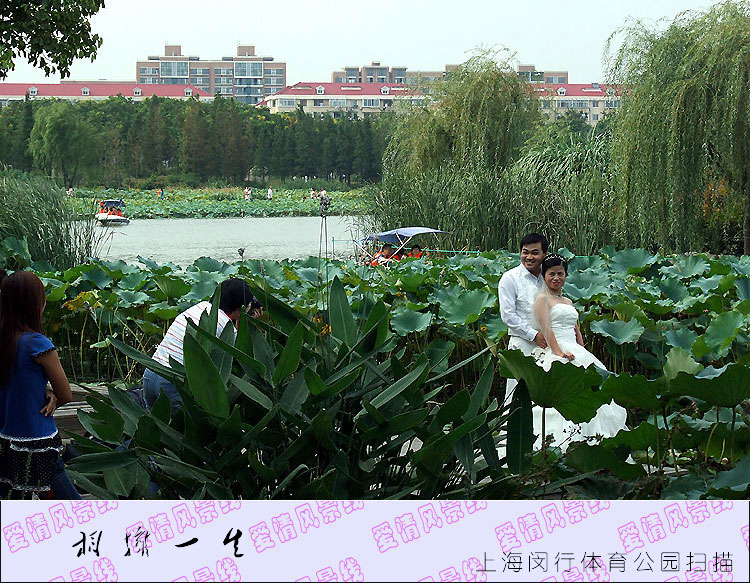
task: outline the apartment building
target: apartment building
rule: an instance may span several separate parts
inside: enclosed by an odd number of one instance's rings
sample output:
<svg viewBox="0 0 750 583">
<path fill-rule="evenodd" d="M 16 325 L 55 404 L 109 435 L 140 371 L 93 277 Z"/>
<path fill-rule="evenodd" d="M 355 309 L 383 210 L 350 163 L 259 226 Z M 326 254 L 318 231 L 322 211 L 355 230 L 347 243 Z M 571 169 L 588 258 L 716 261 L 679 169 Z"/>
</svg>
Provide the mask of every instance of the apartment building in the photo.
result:
<svg viewBox="0 0 750 583">
<path fill-rule="evenodd" d="M 268 106 L 272 113 L 294 112 L 300 105 L 306 113 L 330 115 L 335 118 L 347 114 L 352 114 L 358 117 L 365 117 L 378 114 L 398 102 L 405 102 L 417 105 L 424 104 L 425 95 L 415 91 L 400 83 L 381 82 L 377 83 L 306 83 L 302 82 L 283 89 L 267 98 L 260 105 Z"/>
<path fill-rule="evenodd" d="M 397 66 L 391 67 L 383 65 L 378 61 L 372 61 L 370 65 L 360 66 L 348 66 L 331 73 L 331 83 L 347 84 L 358 83 L 385 83 L 415 85 L 425 81 L 432 81 L 443 78 L 451 71 L 456 69 L 459 65 L 446 65 L 445 70 L 435 71 L 422 71 L 410 70 L 404 66 Z"/>
<path fill-rule="evenodd" d="M 620 92 L 619 87 L 596 83 L 584 84 L 545 84 L 534 84 L 534 93 L 540 98 L 542 111 L 552 119 L 558 116 L 564 115 L 568 112 L 573 111 L 581 115 L 589 125 L 594 125 L 609 113 L 620 107 Z"/>
<path fill-rule="evenodd" d="M 217 60 L 203 60 L 196 56 L 183 56 L 181 45 L 165 45 L 164 56 L 149 56 L 147 60 L 136 62 L 136 79 L 140 84 L 193 85 L 211 95 L 219 94 L 228 97 L 234 97 L 237 102 L 256 104 L 286 86 L 286 63 L 277 61 L 272 57 L 256 55 L 255 47 L 251 45 L 238 45 L 236 56 L 221 57 Z"/>
<path fill-rule="evenodd" d="M 143 85 L 135 83 L 122 83 L 107 81 L 64 81 L 56 84 L 36 83 L 0 83 L 0 106 L 5 107 L 11 102 L 24 100 L 27 92 L 31 100 L 46 99 L 64 99 L 70 101 L 91 101 L 104 100 L 112 96 L 122 95 L 135 101 L 139 101 L 155 95 L 161 97 L 177 99 L 185 99 L 196 98 L 202 100 L 212 100 L 213 96 L 191 85 Z"/>
<path fill-rule="evenodd" d="M 552 84 L 567 84 L 569 81 L 568 71 L 559 70 L 537 71 L 534 65 L 519 65 L 517 69 L 517 75 L 531 83 Z"/>
</svg>

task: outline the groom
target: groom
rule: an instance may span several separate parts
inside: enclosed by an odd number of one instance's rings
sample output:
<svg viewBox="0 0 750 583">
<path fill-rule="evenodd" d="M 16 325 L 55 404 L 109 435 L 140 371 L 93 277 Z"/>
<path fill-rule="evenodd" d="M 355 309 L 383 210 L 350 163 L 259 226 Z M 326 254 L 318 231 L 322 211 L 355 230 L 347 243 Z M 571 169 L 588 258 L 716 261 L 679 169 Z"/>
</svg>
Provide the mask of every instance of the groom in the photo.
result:
<svg viewBox="0 0 750 583">
<path fill-rule="evenodd" d="M 536 346 L 546 348 L 547 344 L 542 334 L 532 326 L 532 314 L 536 297 L 544 284 L 541 274 L 541 267 L 547 253 L 548 241 L 543 235 L 532 233 L 525 236 L 521 241 L 521 264 L 503 274 L 498 285 L 498 292 L 501 317 L 508 328 L 510 337 L 508 349 L 519 349 L 528 356 Z M 513 379 L 507 379 L 505 403 L 510 403 L 517 381 Z"/>
</svg>

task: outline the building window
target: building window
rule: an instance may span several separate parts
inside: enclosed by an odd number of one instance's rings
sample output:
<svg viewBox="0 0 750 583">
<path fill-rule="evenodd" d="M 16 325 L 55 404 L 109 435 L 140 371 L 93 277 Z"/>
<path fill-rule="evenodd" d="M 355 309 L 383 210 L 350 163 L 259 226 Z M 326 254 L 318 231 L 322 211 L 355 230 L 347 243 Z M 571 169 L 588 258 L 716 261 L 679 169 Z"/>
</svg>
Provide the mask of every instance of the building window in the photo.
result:
<svg viewBox="0 0 750 583">
<path fill-rule="evenodd" d="M 329 106 L 332 107 L 341 108 L 345 108 L 346 106 L 346 99 L 333 99 L 333 98 L 329 100 Z"/>
<path fill-rule="evenodd" d="M 595 108 L 596 108 L 600 107 L 600 101 L 598 100 L 593 100 L 592 103 L 592 107 Z"/>
<path fill-rule="evenodd" d="M 618 108 L 620 105 L 620 101 L 619 99 L 617 100 L 609 100 L 605 101 L 605 108 L 611 109 Z"/>
<path fill-rule="evenodd" d="M 385 86 L 383 86 L 380 91 L 381 93 L 381 94 L 385 95 L 389 94 L 389 87 Z"/>
<path fill-rule="evenodd" d="M 316 107 L 324 107 L 326 104 L 326 100 L 320 99 L 317 99 L 313 100 L 313 106 Z"/>
<path fill-rule="evenodd" d="M 399 83 L 403 84 L 405 80 L 404 81 L 404 77 L 395 77 L 394 81 L 396 82 L 394 83 Z"/>
<path fill-rule="evenodd" d="M 187 61 L 163 61 L 160 63 L 161 69 L 161 77 L 187 77 L 189 68 Z"/>
<path fill-rule="evenodd" d="M 566 94 L 566 90 L 564 87 L 560 87 L 559 89 L 558 87 L 557 93 L 558 95 L 563 96 Z"/>
<path fill-rule="evenodd" d="M 30 87 L 29 90 L 29 95 L 32 97 L 37 96 L 38 92 L 38 91 L 37 87 Z"/>
<path fill-rule="evenodd" d="M 316 89 L 316 94 L 321 95 L 325 94 L 325 90 L 323 86 L 318 86 Z"/>
<path fill-rule="evenodd" d="M 374 99 L 363 99 L 363 107 L 380 107 L 380 99 L 376 98 L 372 98 Z"/>
<path fill-rule="evenodd" d="M 141 67 L 140 70 L 140 74 L 145 74 L 149 73 L 149 68 L 143 67 Z"/>
<path fill-rule="evenodd" d="M 355 83 L 357 82 L 357 78 L 355 77 L 348 77 L 347 79 L 347 83 Z"/>
<path fill-rule="evenodd" d="M 234 73 L 235 77 L 263 77 L 263 62 L 235 62 Z"/>
<path fill-rule="evenodd" d="M 134 88 L 133 93 L 135 97 L 139 97 L 142 95 L 142 91 L 141 88 Z"/>
<path fill-rule="evenodd" d="M 175 85 L 183 85 L 187 84 L 188 79 L 186 78 L 166 78 L 162 80 L 163 85 L 164 84 Z"/>
<path fill-rule="evenodd" d="M 545 100 L 541 103 L 543 103 L 543 107 L 544 109 L 548 109 L 551 107 L 551 103 L 550 100 Z"/>
<path fill-rule="evenodd" d="M 597 122 L 599 119 L 599 114 L 593 114 L 592 118 L 594 122 Z"/>
<path fill-rule="evenodd" d="M 188 88 L 187 87 L 184 91 L 185 98 L 186 97 L 191 97 L 192 95 L 192 89 Z"/>
<path fill-rule="evenodd" d="M 81 90 L 81 95 L 84 96 L 89 96 L 90 92 L 90 91 L 88 87 L 83 87 Z"/>
<path fill-rule="evenodd" d="M 368 83 L 372 83 L 374 78 L 372 75 L 368 75 L 367 77 L 367 81 Z"/>
<path fill-rule="evenodd" d="M 279 106 L 282 107 L 295 107 L 296 105 L 296 100 L 294 99 L 279 99 Z"/>
</svg>

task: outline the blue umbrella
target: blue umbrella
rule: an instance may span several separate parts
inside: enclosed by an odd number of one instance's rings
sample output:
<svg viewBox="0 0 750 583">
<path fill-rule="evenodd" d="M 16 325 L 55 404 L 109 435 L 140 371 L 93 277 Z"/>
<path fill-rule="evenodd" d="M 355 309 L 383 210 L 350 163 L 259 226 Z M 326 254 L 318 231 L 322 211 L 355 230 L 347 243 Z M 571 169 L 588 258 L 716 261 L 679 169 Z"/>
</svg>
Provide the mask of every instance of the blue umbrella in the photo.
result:
<svg viewBox="0 0 750 583">
<path fill-rule="evenodd" d="M 412 237 L 419 234 L 432 233 L 447 233 L 446 231 L 416 226 L 418 227 L 407 227 L 399 228 L 379 233 L 370 234 L 362 240 L 365 241 L 371 241 L 376 240 L 383 243 L 402 244 L 407 241 Z"/>
</svg>

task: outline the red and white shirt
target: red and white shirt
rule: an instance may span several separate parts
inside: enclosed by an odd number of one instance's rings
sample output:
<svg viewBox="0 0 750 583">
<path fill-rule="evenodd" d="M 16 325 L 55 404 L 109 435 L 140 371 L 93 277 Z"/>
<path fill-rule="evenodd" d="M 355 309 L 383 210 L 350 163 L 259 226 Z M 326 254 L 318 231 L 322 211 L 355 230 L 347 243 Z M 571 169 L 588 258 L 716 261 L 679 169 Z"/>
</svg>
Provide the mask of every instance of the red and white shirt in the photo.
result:
<svg viewBox="0 0 750 583">
<path fill-rule="evenodd" d="M 208 301 L 204 301 L 195 305 L 178 315 L 170 326 L 164 338 L 157 348 L 152 358 L 168 367 L 170 356 L 181 364 L 184 364 L 183 347 L 184 337 L 186 330 L 188 318 L 198 325 L 201 315 L 211 309 L 211 303 Z M 219 310 L 218 314 L 217 337 L 221 335 L 227 324 L 231 323 L 231 319 L 223 310 Z"/>
</svg>

